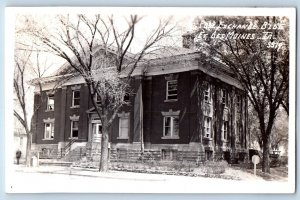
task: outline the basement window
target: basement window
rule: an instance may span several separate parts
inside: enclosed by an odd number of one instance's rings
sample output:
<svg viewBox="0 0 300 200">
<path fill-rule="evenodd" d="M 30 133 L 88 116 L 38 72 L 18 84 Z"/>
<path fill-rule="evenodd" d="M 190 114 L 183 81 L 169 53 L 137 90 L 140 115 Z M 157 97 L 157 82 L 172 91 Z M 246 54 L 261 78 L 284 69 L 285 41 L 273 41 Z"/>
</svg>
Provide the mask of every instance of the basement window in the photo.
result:
<svg viewBox="0 0 300 200">
<path fill-rule="evenodd" d="M 172 149 L 162 149 L 161 154 L 161 156 L 162 160 L 169 161 L 176 160 L 177 155 L 177 151 Z"/>
</svg>

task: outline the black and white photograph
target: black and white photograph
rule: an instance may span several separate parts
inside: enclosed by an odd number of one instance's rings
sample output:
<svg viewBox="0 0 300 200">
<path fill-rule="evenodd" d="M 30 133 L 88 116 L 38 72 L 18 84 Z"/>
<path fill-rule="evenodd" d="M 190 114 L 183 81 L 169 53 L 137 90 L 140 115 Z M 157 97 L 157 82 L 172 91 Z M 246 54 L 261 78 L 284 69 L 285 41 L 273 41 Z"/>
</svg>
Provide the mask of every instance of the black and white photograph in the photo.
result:
<svg viewBox="0 0 300 200">
<path fill-rule="evenodd" d="M 295 49 L 295 35 L 296 13 L 294 8 L 213 8 L 153 7 L 149 8 L 127 7 L 37 7 L 33 8 L 7 7 L 5 11 L 6 20 L 5 29 L 5 156 L 6 192 L 11 193 L 215 193 L 294 193 L 295 189 Z"/>
</svg>

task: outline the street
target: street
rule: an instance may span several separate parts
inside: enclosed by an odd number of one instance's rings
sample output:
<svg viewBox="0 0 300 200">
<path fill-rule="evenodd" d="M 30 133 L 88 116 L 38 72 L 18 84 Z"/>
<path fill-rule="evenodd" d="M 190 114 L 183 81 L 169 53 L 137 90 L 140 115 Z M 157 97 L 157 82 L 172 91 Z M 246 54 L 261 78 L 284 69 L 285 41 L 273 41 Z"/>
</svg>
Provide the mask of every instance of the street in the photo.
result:
<svg viewBox="0 0 300 200">
<path fill-rule="evenodd" d="M 150 193 L 154 192 L 159 193 L 217 193 L 215 192 L 222 193 L 239 192 L 237 193 L 256 191 L 268 192 L 268 188 L 273 188 L 273 189 L 269 191 L 275 192 L 278 190 L 272 190 L 275 188 L 280 188 L 285 186 L 286 182 L 274 182 L 266 181 L 258 177 L 252 180 L 242 181 L 220 179 L 214 178 L 196 177 L 180 176 L 156 174 L 135 173 L 129 172 L 112 171 L 107 173 L 101 173 L 94 169 L 85 169 L 85 170 L 67 167 L 43 166 L 35 168 L 17 167 L 10 174 L 9 180 L 7 182 L 7 192 L 15 193 L 16 192 L 26 193 L 35 192 L 39 193 L 50 192 L 57 192 L 61 193 L 70 192 L 82 192 L 97 193 L 101 192 L 108 193 Z M 262 186 L 268 186 L 263 189 L 262 191 Z"/>
</svg>

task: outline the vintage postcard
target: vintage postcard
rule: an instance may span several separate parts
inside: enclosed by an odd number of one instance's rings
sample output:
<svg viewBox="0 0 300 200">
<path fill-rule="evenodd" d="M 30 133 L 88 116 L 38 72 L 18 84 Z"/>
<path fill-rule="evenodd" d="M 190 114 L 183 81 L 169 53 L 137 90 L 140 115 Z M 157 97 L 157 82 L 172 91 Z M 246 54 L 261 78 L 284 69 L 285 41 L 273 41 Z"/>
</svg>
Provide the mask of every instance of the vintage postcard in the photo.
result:
<svg viewBox="0 0 300 200">
<path fill-rule="evenodd" d="M 295 193 L 295 8 L 181 8 L 163 7 L 149 8 L 91 7 L 41 7 L 32 8 L 8 7 L 5 11 L 5 75 L 6 193 L 21 193 L 72 192 L 97 193 Z"/>
</svg>

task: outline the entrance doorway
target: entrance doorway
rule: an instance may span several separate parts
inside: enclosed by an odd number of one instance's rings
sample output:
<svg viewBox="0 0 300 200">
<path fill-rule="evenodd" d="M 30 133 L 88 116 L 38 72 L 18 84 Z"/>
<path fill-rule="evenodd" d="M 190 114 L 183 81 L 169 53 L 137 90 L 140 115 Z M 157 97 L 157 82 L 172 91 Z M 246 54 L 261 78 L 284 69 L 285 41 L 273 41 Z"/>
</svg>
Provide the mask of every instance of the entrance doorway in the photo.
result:
<svg viewBox="0 0 300 200">
<path fill-rule="evenodd" d="M 92 142 L 101 142 L 102 130 L 102 125 L 100 120 L 92 120 L 91 125 L 92 123 Z"/>
</svg>

